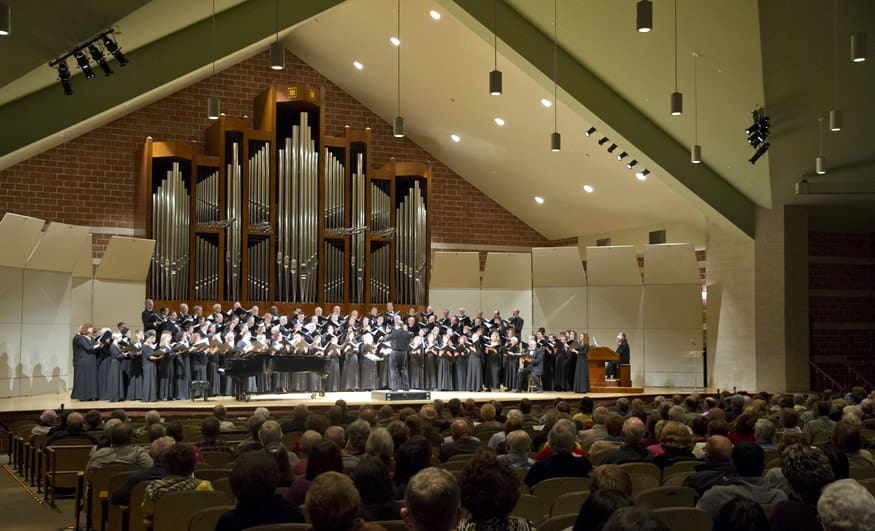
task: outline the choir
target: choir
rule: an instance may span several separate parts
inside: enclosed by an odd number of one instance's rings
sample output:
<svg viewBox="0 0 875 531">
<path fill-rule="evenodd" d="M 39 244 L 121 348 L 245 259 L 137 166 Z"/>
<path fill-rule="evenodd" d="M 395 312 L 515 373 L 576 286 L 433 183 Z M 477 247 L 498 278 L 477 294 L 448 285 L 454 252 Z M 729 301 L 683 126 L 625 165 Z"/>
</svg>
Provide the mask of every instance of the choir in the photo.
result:
<svg viewBox="0 0 875 531">
<path fill-rule="evenodd" d="M 320 306 L 309 317 L 298 309 L 291 316 L 279 315 L 276 306 L 262 316 L 257 305 L 246 311 L 238 302 L 227 312 L 217 303 L 206 317 L 200 306 L 194 306 L 192 314 L 185 303 L 176 312 L 162 307 L 157 313 L 149 299 L 142 314 L 143 329 L 133 331 L 122 321 L 115 330 L 103 329 L 96 331 L 89 323 L 83 324 L 73 341 L 74 383 L 72 397 L 79 400 L 140 400 L 146 402 L 192 398 L 192 382 L 207 382 L 208 395 L 239 395 L 241 390 L 247 393 L 361 391 L 390 388 L 390 358 L 395 367 L 398 342 L 388 343 L 396 323 L 412 337 L 406 350 L 407 388 L 448 391 L 525 390 L 524 376 L 532 374 L 540 377 L 535 387 L 559 391 L 589 392 L 588 335 L 571 330 L 547 335 L 543 328 L 521 341 L 524 320 L 515 309 L 511 318 L 503 319 L 497 310 L 488 320 L 479 312 L 470 318 L 461 307 L 454 316 L 446 309 L 438 317 L 429 306 L 422 314 L 411 308 L 402 317 L 389 302 L 386 313 L 379 313 L 375 307 L 363 317 L 355 310 L 344 316 L 338 305 L 326 316 Z M 324 357 L 326 369 L 322 375 L 308 371 L 284 371 L 279 361 L 302 357 Z M 245 359 L 248 366 L 259 360 L 255 373 L 235 378 Z"/>
</svg>

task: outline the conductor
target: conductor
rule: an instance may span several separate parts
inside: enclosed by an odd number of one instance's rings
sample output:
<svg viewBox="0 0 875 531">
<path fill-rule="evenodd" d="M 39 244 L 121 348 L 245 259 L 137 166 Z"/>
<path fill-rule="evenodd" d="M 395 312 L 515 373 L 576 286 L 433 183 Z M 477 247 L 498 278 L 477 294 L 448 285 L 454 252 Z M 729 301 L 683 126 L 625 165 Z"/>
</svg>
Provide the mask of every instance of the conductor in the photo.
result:
<svg viewBox="0 0 875 531">
<path fill-rule="evenodd" d="M 402 323 L 400 317 L 395 317 L 394 324 L 394 328 L 389 334 L 385 336 L 384 341 L 389 342 L 391 347 L 389 372 L 389 386 L 391 391 L 409 390 L 409 381 L 407 365 L 408 359 L 409 346 L 412 340 L 412 335 L 402 327 Z"/>
</svg>

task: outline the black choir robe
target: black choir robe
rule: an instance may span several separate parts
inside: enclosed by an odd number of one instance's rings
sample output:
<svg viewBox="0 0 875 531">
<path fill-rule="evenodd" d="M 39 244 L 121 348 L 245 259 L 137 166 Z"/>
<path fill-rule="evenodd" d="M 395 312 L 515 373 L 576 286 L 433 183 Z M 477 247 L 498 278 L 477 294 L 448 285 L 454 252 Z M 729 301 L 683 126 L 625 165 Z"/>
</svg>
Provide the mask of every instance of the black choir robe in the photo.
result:
<svg viewBox="0 0 875 531">
<path fill-rule="evenodd" d="M 97 356 L 92 338 L 78 333 L 73 339 L 74 385 L 73 383 L 72 398 L 80 400 L 98 400 L 99 394 Z"/>
</svg>

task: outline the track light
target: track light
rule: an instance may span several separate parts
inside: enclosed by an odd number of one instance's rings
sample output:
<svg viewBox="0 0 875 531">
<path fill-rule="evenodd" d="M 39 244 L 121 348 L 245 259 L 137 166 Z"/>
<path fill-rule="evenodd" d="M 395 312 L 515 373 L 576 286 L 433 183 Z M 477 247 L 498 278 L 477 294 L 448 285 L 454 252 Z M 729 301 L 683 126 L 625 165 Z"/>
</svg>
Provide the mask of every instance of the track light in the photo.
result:
<svg viewBox="0 0 875 531">
<path fill-rule="evenodd" d="M 394 118 L 393 125 L 393 136 L 396 138 L 404 138 L 405 134 L 404 118 L 399 115 Z"/>
<path fill-rule="evenodd" d="M 113 70 L 109 66 L 106 60 L 102 51 L 98 49 L 96 45 L 93 43 L 89 45 L 88 49 L 92 59 L 102 70 L 105 76 L 107 77 L 113 74 Z"/>
<path fill-rule="evenodd" d="M 590 136 L 596 132 L 596 128 L 595 127 L 591 127 L 585 131 L 585 136 L 589 137 Z"/>
<path fill-rule="evenodd" d="M 609 153 L 613 153 L 613 152 L 617 147 L 617 145 L 613 143 L 607 148 L 607 152 Z"/>
<path fill-rule="evenodd" d="M 11 32 L 11 7 L 0 1 L 0 36 L 8 36 Z"/>
<path fill-rule="evenodd" d="M 603 145 L 610 140 L 606 137 L 602 137 L 598 142 L 599 145 Z"/>
<path fill-rule="evenodd" d="M 620 161 L 627 157 L 628 155 L 628 153 L 624 151 L 617 155 L 617 160 Z"/>
<path fill-rule="evenodd" d="M 637 31 L 641 33 L 646 33 L 652 31 L 653 21 L 653 13 L 652 9 L 653 7 L 651 0 L 639 0 L 637 3 Z"/>
<path fill-rule="evenodd" d="M 285 68 L 285 54 L 283 42 L 277 40 L 271 44 L 270 49 L 271 69 L 276 70 L 281 70 Z"/>
<path fill-rule="evenodd" d="M 125 66 L 128 62 L 128 61 L 115 41 L 110 38 L 110 34 L 112 31 L 106 33 L 101 36 L 102 42 L 104 46 L 116 60 L 120 66 Z"/>
<path fill-rule="evenodd" d="M 216 96 L 213 95 L 208 97 L 208 111 L 207 115 L 208 119 L 213 120 L 218 120 L 221 114 L 220 109 L 220 99 Z"/>
<path fill-rule="evenodd" d="M 768 150 L 770 146 L 770 142 L 766 142 L 759 147 L 753 156 L 749 161 L 751 164 L 755 164 Z"/>
<path fill-rule="evenodd" d="M 66 96 L 72 95 L 73 92 L 71 82 L 70 83 L 71 75 L 65 59 L 57 64 L 59 79 L 62 85 L 64 93 Z"/>
<path fill-rule="evenodd" d="M 638 161 L 634 159 L 633 159 L 626 165 L 628 169 L 631 169 L 638 164 Z"/>
<path fill-rule="evenodd" d="M 635 175 L 637 179 L 641 181 L 645 181 L 650 173 L 649 169 L 644 169 L 635 173 Z"/>
<path fill-rule="evenodd" d="M 851 34 L 851 60 L 856 63 L 865 62 L 868 56 L 867 43 L 867 34 L 859 32 Z"/>
<path fill-rule="evenodd" d="M 558 131 L 554 131 L 551 135 L 551 139 L 550 143 L 552 152 L 559 152 L 561 149 L 561 136 Z"/>
<path fill-rule="evenodd" d="M 76 50 L 74 50 L 73 55 L 77 62 L 79 67 L 85 76 L 86 79 L 90 79 L 96 77 L 87 58 L 80 48 Z"/>
</svg>

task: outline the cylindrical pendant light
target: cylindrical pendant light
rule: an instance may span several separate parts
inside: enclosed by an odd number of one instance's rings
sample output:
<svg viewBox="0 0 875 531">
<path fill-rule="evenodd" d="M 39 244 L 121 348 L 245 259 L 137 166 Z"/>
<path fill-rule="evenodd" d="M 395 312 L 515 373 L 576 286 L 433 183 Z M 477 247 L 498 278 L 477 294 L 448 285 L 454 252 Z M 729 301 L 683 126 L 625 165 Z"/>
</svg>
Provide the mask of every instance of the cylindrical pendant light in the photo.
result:
<svg viewBox="0 0 875 531">
<path fill-rule="evenodd" d="M 851 34 L 851 61 L 857 63 L 864 62 L 868 59 L 867 41 L 867 37 L 866 33 L 859 32 Z"/>
<path fill-rule="evenodd" d="M 550 138 L 551 152 L 557 152 L 561 151 L 561 136 L 558 130 L 558 93 L 557 88 L 558 66 L 558 43 L 557 39 L 558 27 L 557 6 L 558 0 L 554 0 L 554 74 L 553 78 L 554 84 L 554 96 L 553 100 L 554 116 L 554 130 Z"/>
<path fill-rule="evenodd" d="M 842 124 L 842 115 L 840 110 L 836 109 L 832 109 L 829 113 L 829 126 L 830 130 L 835 132 L 841 130 Z"/>
<path fill-rule="evenodd" d="M 671 115 L 676 116 L 681 115 L 683 111 L 683 97 L 682 93 L 678 92 L 672 92 L 670 99 L 670 103 Z"/>
<path fill-rule="evenodd" d="M 217 95 L 212 95 L 208 96 L 207 114 L 208 119 L 213 120 L 217 120 L 220 115 L 220 101 Z M 211 77 L 214 77 L 215 73 L 215 0 L 212 0 L 212 6 L 211 23 L 212 29 L 211 44 L 213 57 Z"/>
<path fill-rule="evenodd" d="M 558 131 L 554 131 L 551 135 L 551 139 L 550 141 L 551 147 L 551 151 L 555 152 L 559 152 L 561 149 L 561 135 Z"/>
<path fill-rule="evenodd" d="M 691 147 L 691 163 L 695 164 L 699 164 L 702 162 L 701 157 L 701 145 L 696 144 Z"/>
<path fill-rule="evenodd" d="M 404 120 L 400 113 L 401 103 L 401 59 L 400 54 L 401 48 L 400 43 L 396 47 L 397 59 L 396 114 L 393 123 L 393 136 L 397 138 L 401 138 L 405 136 L 405 131 Z M 401 1 L 397 0 L 397 22 L 396 35 L 399 40 L 401 39 L 400 26 L 401 15 L 400 10 Z"/>
<path fill-rule="evenodd" d="M 699 164 L 702 162 L 701 153 L 701 147 L 698 143 L 698 109 L 697 86 L 697 60 L 698 54 L 694 51 L 693 54 L 694 91 L 694 105 L 693 109 L 694 113 L 693 119 L 694 125 L 694 144 L 691 148 L 691 163 L 695 164 Z"/>
<path fill-rule="evenodd" d="M 493 45 L 494 51 L 494 68 L 489 74 L 489 91 L 490 95 L 497 96 L 502 94 L 502 72 L 497 67 L 497 0 L 493 0 L 493 37 L 494 41 Z"/>
<path fill-rule="evenodd" d="M 401 138 L 405 136 L 404 118 L 399 115 L 394 118 L 393 123 L 393 136 L 397 138 Z"/>
<path fill-rule="evenodd" d="M 279 41 L 278 30 L 279 25 L 278 8 L 278 0 L 275 0 L 275 34 L 276 38 L 275 42 L 271 44 L 270 51 L 271 69 L 276 70 L 281 70 L 285 68 L 285 56 L 283 44 Z"/>
<path fill-rule="evenodd" d="M 221 112 L 220 105 L 220 100 L 216 95 L 212 95 L 208 97 L 207 114 L 208 119 L 213 120 L 217 120 L 220 116 Z"/>
<path fill-rule="evenodd" d="M 836 132 L 840 131 L 842 126 L 841 113 L 838 107 L 838 84 L 837 80 L 838 58 L 838 0 L 834 0 L 834 88 L 834 103 L 832 108 L 829 113 L 829 127 L 830 131 Z"/>
<path fill-rule="evenodd" d="M 489 89 L 490 95 L 496 96 L 502 94 L 502 72 L 498 70 L 494 70 L 489 72 Z"/>
<path fill-rule="evenodd" d="M 675 89 L 670 98 L 670 111 L 672 116 L 680 116 L 683 112 L 683 96 L 678 90 L 678 52 L 677 37 L 678 33 L 677 14 L 677 1 L 675 0 L 674 7 L 674 89 Z"/>
<path fill-rule="evenodd" d="M 826 173 L 825 160 L 823 153 L 823 129 L 822 125 L 823 119 L 822 117 L 818 117 L 818 125 L 819 147 L 818 155 L 816 158 L 816 165 L 815 170 L 817 175 L 822 175 Z"/>
<path fill-rule="evenodd" d="M 826 173 L 825 164 L 825 160 L 823 156 L 819 156 L 817 157 L 816 158 L 816 174 L 821 175 L 825 174 Z"/>
<path fill-rule="evenodd" d="M 0 36 L 8 36 L 11 32 L 11 7 L 0 1 Z"/>
<path fill-rule="evenodd" d="M 637 32 L 646 33 L 652 31 L 653 23 L 653 12 L 652 10 L 653 6 L 651 0 L 639 0 L 637 3 Z"/>
</svg>

